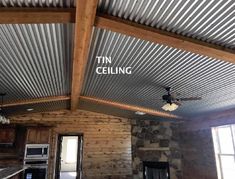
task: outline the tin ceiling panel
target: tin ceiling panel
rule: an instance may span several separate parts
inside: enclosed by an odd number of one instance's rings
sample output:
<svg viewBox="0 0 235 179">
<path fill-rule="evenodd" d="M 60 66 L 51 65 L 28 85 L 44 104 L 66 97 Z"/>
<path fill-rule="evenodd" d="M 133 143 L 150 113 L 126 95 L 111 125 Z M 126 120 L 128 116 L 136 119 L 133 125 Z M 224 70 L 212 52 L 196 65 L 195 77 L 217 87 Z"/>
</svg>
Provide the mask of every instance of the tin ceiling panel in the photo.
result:
<svg viewBox="0 0 235 179">
<path fill-rule="evenodd" d="M 219 45 L 228 48 L 235 49 L 235 0 L 186 0 L 188 1 L 182 0 L 100 0 L 98 9 L 100 12 L 105 13 L 142 24 L 160 29 L 185 36 L 201 40 L 210 43 Z"/>
<path fill-rule="evenodd" d="M 235 76 L 235 65 L 230 63 L 215 59 L 157 44 L 106 30 L 95 28 L 93 32 L 93 37 L 85 79 L 85 83 L 82 92 L 83 95 L 96 97 L 113 101 L 151 108 L 160 110 L 164 103 L 161 98 L 166 92 L 164 87 L 171 86 L 175 92 L 180 93 L 180 97 L 192 97 L 190 96 L 202 97 L 201 101 L 186 101 L 173 113 L 178 115 L 187 116 L 198 114 L 221 109 L 225 109 L 235 107 Z M 110 73 L 109 69 L 113 68 L 113 73 L 117 67 L 126 68 L 131 67 L 132 74 L 105 74 Z M 107 59 L 104 64 L 101 59 L 99 64 L 98 59 L 99 56 L 111 58 L 111 64 Z"/>
<path fill-rule="evenodd" d="M 70 8 L 71 7 L 75 7 L 76 5 L 76 0 L 0 0 L 0 7 L 55 7 L 59 8 L 64 7 Z"/>
<path fill-rule="evenodd" d="M 71 62 L 73 31 L 73 24 L 32 24 L 30 25 L 0 25 L 0 48 L 1 52 L 0 61 L 0 92 L 7 92 L 5 101 L 11 101 L 20 100 L 50 96 L 65 95 L 70 94 L 71 78 Z"/>
</svg>

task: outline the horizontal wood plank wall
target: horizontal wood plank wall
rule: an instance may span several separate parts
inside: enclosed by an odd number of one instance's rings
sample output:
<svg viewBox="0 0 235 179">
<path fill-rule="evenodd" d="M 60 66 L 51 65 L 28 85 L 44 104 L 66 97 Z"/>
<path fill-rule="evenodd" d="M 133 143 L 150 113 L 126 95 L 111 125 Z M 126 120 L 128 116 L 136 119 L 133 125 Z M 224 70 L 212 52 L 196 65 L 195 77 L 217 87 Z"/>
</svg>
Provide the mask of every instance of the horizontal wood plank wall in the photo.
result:
<svg viewBox="0 0 235 179">
<path fill-rule="evenodd" d="M 55 165 L 55 159 L 57 140 L 58 134 L 69 133 L 81 133 L 84 135 L 83 154 L 83 170 L 84 178 L 89 179 L 103 179 L 108 178 L 112 179 L 121 178 L 131 178 L 132 170 L 131 143 L 131 125 L 129 119 L 122 118 L 79 110 L 78 110 L 73 112 L 65 111 L 36 114 L 32 114 L 21 116 L 16 116 L 12 118 L 14 123 L 38 123 L 50 125 L 54 125 L 51 136 L 51 150 L 49 171 L 49 175 L 51 179 L 53 178 Z"/>
</svg>

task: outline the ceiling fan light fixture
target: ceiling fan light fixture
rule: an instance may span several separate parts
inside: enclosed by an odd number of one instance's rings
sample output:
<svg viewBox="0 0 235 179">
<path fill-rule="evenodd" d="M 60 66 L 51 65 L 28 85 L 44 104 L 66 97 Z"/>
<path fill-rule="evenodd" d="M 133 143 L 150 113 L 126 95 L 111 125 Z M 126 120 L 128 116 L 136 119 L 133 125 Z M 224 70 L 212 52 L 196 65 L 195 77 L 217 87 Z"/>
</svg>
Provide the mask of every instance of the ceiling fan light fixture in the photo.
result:
<svg viewBox="0 0 235 179">
<path fill-rule="evenodd" d="M 0 115 L 0 123 L 5 124 L 10 124 L 10 120 L 4 116 L 2 115 Z"/>
<path fill-rule="evenodd" d="M 167 103 L 163 105 L 162 108 L 163 110 L 168 111 L 172 111 L 176 110 L 179 106 L 178 105 L 174 103 L 170 104 L 171 103 Z"/>
<path fill-rule="evenodd" d="M 7 94 L 5 93 L 0 93 L 1 98 L 0 111 L 0 123 L 5 124 L 10 124 L 10 119 L 8 119 L 8 118 L 4 116 L 3 110 L 2 106 L 3 108 L 3 97 Z"/>
</svg>

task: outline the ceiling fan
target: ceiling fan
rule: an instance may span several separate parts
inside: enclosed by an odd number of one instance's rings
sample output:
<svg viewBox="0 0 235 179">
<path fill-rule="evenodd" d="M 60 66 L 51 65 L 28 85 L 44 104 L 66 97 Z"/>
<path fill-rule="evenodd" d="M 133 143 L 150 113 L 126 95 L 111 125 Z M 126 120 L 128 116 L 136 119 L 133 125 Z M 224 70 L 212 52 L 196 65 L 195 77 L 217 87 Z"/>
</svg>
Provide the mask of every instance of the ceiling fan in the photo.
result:
<svg viewBox="0 0 235 179">
<path fill-rule="evenodd" d="M 0 124 L 10 124 L 10 120 L 4 115 L 3 108 L 3 99 L 6 94 L 7 93 L 0 93 L 1 102 L 0 107 Z"/>
<path fill-rule="evenodd" d="M 162 99 L 167 103 L 162 106 L 162 108 L 163 110 L 168 111 L 173 111 L 177 109 L 181 104 L 181 101 L 189 101 L 200 100 L 203 98 L 199 97 L 193 97 L 181 98 L 177 97 L 178 95 L 177 93 L 173 92 L 171 87 L 166 87 L 167 94 L 164 95 L 163 94 Z"/>
</svg>

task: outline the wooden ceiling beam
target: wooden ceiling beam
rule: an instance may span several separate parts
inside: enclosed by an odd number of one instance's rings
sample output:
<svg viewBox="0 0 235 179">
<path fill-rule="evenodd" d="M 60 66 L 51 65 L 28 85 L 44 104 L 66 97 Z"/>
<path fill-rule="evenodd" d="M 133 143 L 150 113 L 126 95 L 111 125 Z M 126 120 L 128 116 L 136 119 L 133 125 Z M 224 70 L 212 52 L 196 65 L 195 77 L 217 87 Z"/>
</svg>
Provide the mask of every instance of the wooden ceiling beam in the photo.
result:
<svg viewBox="0 0 235 179">
<path fill-rule="evenodd" d="M 235 63 L 235 50 L 229 49 L 216 45 L 211 44 L 187 37 L 162 30 L 150 27 L 116 17 L 102 14 L 98 14 L 96 17 L 95 23 L 94 25 L 100 28 L 107 29 L 116 32 L 135 37 L 141 39 L 165 45 L 175 48 L 214 58 L 219 59 L 233 63 Z M 32 24 L 43 23 L 71 23 L 78 22 L 78 20 L 81 25 L 85 22 L 80 22 L 82 18 L 75 21 L 76 17 L 76 8 L 17 8 L 13 7 L 11 8 L 0 8 L 0 24 Z M 84 9 L 81 9 L 78 4 L 78 10 L 80 8 L 82 12 L 88 11 L 93 8 L 92 14 L 87 14 L 87 25 L 92 17 L 92 22 L 95 15 L 93 11 L 97 9 L 92 5 L 97 4 L 96 0 L 93 1 L 87 1 L 86 4 L 90 4 L 85 9 L 85 4 L 80 6 L 84 7 Z"/>
<path fill-rule="evenodd" d="M 154 28 L 150 27 L 126 20 L 116 17 L 108 15 L 100 15 L 102 14 L 96 16 L 95 27 L 101 28 L 109 30 L 130 36 L 160 44 L 179 49 L 187 51 L 206 56 L 222 60 L 233 63 L 235 63 L 235 50 L 227 49 L 223 47 L 211 44 L 194 39 L 186 37 L 169 32 Z"/>
<path fill-rule="evenodd" d="M 96 15 L 96 11 L 98 2 L 98 0 L 77 0 L 76 7 L 76 15 L 75 30 L 74 47 L 73 64 L 72 81 L 71 102 L 71 110 L 76 110 L 78 106 L 80 93 L 81 91 L 85 69 L 87 62 L 89 47 L 91 39 L 92 31 Z"/>
<path fill-rule="evenodd" d="M 24 100 L 16 101 L 8 103 L 3 104 L 2 107 L 11 107 L 25 105 L 35 104 L 44 103 L 50 102 L 63 101 L 70 100 L 70 96 L 56 96 L 52 97 L 49 97 L 39 98 Z"/>
<path fill-rule="evenodd" d="M 126 104 L 124 104 L 122 103 L 109 101 L 97 98 L 85 96 L 80 96 L 80 98 L 81 100 L 90 102 L 98 104 L 110 106 L 125 110 L 134 111 L 140 111 L 145 113 L 148 114 L 160 117 L 176 119 L 183 119 L 182 117 L 175 115 L 164 112 L 163 112 L 148 108 Z"/>
<path fill-rule="evenodd" d="M 75 13 L 76 9 L 74 8 L 0 8 L 0 24 L 30 24 L 45 23 L 73 23 L 75 20 Z"/>
</svg>

